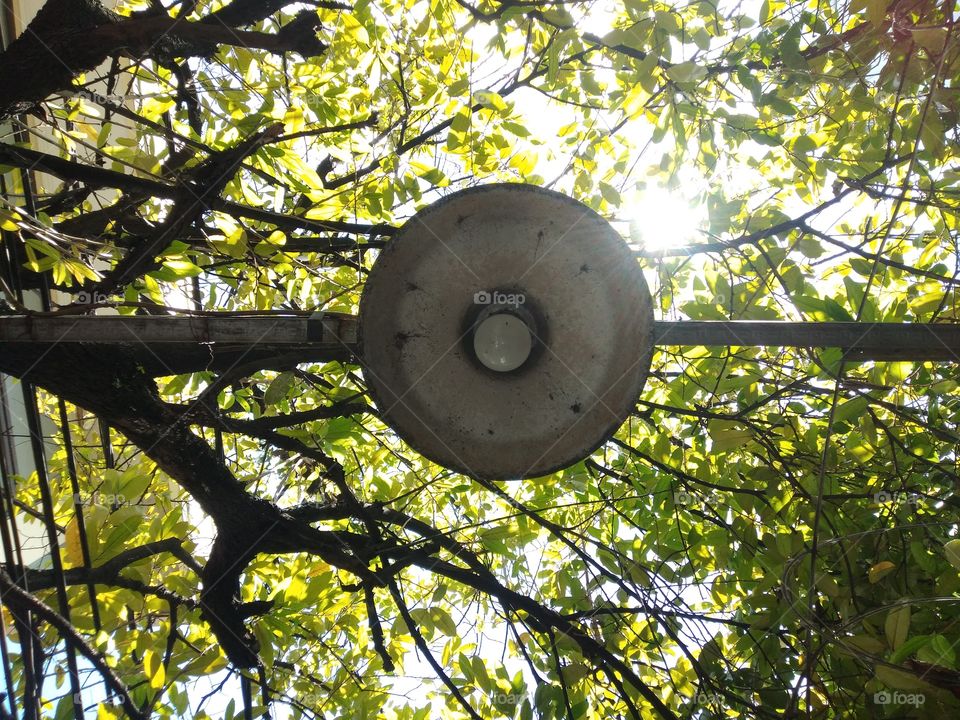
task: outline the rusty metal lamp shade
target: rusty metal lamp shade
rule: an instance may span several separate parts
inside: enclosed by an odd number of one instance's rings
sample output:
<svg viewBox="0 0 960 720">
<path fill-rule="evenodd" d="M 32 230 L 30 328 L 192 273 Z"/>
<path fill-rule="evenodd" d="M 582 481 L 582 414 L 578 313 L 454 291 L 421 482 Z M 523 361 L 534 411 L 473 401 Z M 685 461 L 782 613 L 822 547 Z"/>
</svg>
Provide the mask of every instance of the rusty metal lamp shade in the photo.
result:
<svg viewBox="0 0 960 720">
<path fill-rule="evenodd" d="M 425 208 L 408 220 L 375 261 L 362 296 L 359 317 L 361 358 L 364 375 L 382 418 L 414 449 L 439 464 L 480 479 L 515 479 L 545 475 L 583 459 L 610 437 L 633 410 L 648 373 L 653 344 L 653 314 L 650 294 L 635 257 L 611 226 L 588 207 L 559 193 L 521 184 L 494 184 L 457 192 Z"/>
</svg>

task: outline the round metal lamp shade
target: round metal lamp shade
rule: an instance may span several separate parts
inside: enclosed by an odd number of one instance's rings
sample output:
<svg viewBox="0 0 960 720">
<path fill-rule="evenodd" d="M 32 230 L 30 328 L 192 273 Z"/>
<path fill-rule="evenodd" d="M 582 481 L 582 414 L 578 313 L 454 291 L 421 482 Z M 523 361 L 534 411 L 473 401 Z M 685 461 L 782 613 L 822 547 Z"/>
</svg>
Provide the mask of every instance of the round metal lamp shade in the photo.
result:
<svg viewBox="0 0 960 720">
<path fill-rule="evenodd" d="M 437 463 L 480 479 L 513 479 L 542 476 L 583 459 L 605 441 L 630 414 L 645 382 L 653 346 L 653 315 L 650 294 L 636 260 L 612 226 L 586 206 L 556 192 L 521 184 L 496 184 L 456 192 L 413 215 L 383 250 L 369 276 L 360 305 L 360 341 L 364 374 L 383 419 L 414 449 Z"/>
</svg>

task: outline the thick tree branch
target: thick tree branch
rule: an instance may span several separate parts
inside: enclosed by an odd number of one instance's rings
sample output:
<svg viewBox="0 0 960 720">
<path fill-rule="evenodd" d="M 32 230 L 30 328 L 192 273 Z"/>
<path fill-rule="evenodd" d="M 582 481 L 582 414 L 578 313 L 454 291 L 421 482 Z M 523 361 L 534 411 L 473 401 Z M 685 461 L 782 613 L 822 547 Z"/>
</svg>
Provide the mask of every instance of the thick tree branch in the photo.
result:
<svg viewBox="0 0 960 720">
<path fill-rule="evenodd" d="M 93 189 L 106 187 L 119 189 L 137 195 L 175 200 L 184 192 L 184 188 L 177 185 L 140 177 L 58 157 L 50 154 L 0 142 L 0 163 L 22 168 L 46 172 L 63 180 L 80 182 Z M 303 229 L 315 231 L 329 231 L 363 235 L 390 235 L 396 232 L 396 227 L 388 224 L 368 224 L 331 220 L 316 220 L 243 205 L 217 197 L 210 197 L 206 192 L 204 199 L 210 209 L 222 211 L 233 216 L 264 222 L 280 229 Z M 95 213 L 88 213 L 80 217 L 87 217 Z M 104 226 L 110 218 L 104 218 Z"/>
<path fill-rule="evenodd" d="M 254 419 L 246 420 L 207 416 L 201 421 L 208 426 L 217 426 L 229 431 L 256 435 L 265 432 L 298 425 L 319 420 L 347 417 L 362 414 L 375 414 L 374 408 L 362 403 L 339 402 L 328 406 L 324 406 L 308 410 L 270 416 L 264 416 Z"/>
<path fill-rule="evenodd" d="M 125 18 L 107 10 L 96 0 L 48 0 L 24 32 L 0 56 L 0 116 L 24 109 L 58 91 L 69 88 L 74 77 L 81 73 L 92 70 L 111 57 L 122 54 L 139 59 L 155 53 L 162 60 L 183 57 L 212 55 L 221 44 L 278 53 L 295 52 L 305 57 L 321 55 L 327 47 L 316 36 L 320 18 L 312 11 L 303 11 L 274 34 L 238 29 L 223 22 L 222 17 L 214 21 L 194 22 L 151 11 Z"/>
<path fill-rule="evenodd" d="M 363 587 L 365 605 L 368 617 L 368 622 L 374 647 L 381 659 L 384 669 L 388 672 L 393 672 L 395 668 L 393 661 L 386 647 L 383 630 L 376 606 L 373 588 L 370 583 L 365 583 Z"/>
<path fill-rule="evenodd" d="M 243 27 L 253 25 L 281 10 L 288 6 L 305 4 L 320 8 L 334 10 L 344 10 L 348 11 L 352 9 L 350 5 L 332 0 L 311 0 L 305 3 L 295 3 L 290 0 L 235 0 L 199 20 L 202 23 L 221 24 L 230 27 Z"/>
<path fill-rule="evenodd" d="M 103 584 L 110 584 L 118 578 L 121 571 L 132 564 L 161 553 L 170 553 L 188 567 L 199 574 L 203 568 L 184 550 L 182 541 L 178 538 L 169 538 L 125 550 L 98 566 L 90 568 L 70 568 L 65 571 L 64 577 L 68 584 L 82 584 L 86 583 Z M 56 579 L 55 573 L 50 570 L 35 570 L 27 568 L 8 568 L 17 578 L 22 571 L 30 578 L 29 587 L 35 590 L 49 589 L 55 587 Z"/>
</svg>

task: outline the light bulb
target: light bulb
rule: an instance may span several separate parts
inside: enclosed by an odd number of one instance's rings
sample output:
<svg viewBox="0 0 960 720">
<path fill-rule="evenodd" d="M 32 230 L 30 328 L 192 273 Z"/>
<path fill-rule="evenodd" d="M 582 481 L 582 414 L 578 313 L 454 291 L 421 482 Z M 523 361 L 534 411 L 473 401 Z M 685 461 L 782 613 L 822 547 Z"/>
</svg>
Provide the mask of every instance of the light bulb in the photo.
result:
<svg viewBox="0 0 960 720">
<path fill-rule="evenodd" d="M 492 314 L 480 322 L 475 331 L 473 340 L 476 357 L 488 369 L 499 372 L 509 372 L 523 365 L 529 356 L 532 348 L 532 338 L 528 326 L 521 318 L 509 313 Z"/>
</svg>

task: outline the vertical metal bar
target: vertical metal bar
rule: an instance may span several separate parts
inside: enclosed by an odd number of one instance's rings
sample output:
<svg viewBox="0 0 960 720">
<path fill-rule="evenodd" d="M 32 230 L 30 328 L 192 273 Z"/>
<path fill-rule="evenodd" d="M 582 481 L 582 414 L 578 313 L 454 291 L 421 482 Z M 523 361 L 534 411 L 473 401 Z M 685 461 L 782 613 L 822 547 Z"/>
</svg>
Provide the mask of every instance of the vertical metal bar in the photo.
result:
<svg viewBox="0 0 960 720">
<path fill-rule="evenodd" d="M 56 583 L 56 592 L 61 615 L 70 622 L 70 608 L 66 588 L 58 535 L 55 520 L 53 500 L 47 472 L 42 429 L 35 388 L 31 383 L 22 382 L 25 404 L 25 410 L 35 462 L 43 512 L 43 522 L 45 526 Z M 75 720 L 83 720 L 84 712 L 81 700 L 81 688 L 75 648 L 67 636 L 61 636 L 65 649 Z M 24 203 L 29 213 L 35 216 L 37 211 L 32 177 L 29 170 L 21 167 L 20 174 L 24 195 Z M 51 308 L 47 274 L 40 274 L 40 297 L 43 310 L 47 311 Z M 28 138 L 24 123 L 19 119 L 14 119 L 15 136 L 19 142 L 26 142 Z M 21 271 L 18 265 L 15 271 Z"/>
<path fill-rule="evenodd" d="M 0 479 L 3 485 L 2 496 L 4 515 L 4 522 L 0 525 L 6 562 L 11 571 L 11 575 L 19 585 L 28 588 L 24 575 L 24 565 L 22 547 L 14 515 L 13 479 L 7 469 L 7 458 L 0 453 Z M 23 720 L 40 720 L 38 701 L 40 684 L 34 671 L 36 664 L 34 655 L 35 643 L 31 628 L 33 619 L 28 611 L 21 615 L 10 610 L 20 641 L 20 651 L 24 681 L 23 686 Z M 10 690 L 13 697 L 13 685 Z"/>
<path fill-rule="evenodd" d="M 58 400 L 61 430 L 67 461 L 67 467 L 73 495 L 73 505 L 79 537 L 83 566 L 88 572 L 92 569 L 92 565 L 86 531 L 85 522 L 74 452 L 65 402 L 62 398 Z M 93 622 L 95 630 L 99 632 L 101 628 L 99 610 L 94 583 L 88 580 L 86 586 L 91 605 Z"/>
<path fill-rule="evenodd" d="M 15 582 L 24 586 L 23 571 L 24 567 L 22 549 L 14 513 L 14 492 L 12 475 L 16 473 L 14 447 L 11 430 L 13 424 L 6 424 L 2 429 L 6 443 L 0 441 L 0 501 L 3 505 L 3 517 L 0 523 L 0 535 L 7 565 Z M 41 684 L 34 676 L 34 638 L 31 632 L 32 620 L 29 612 L 25 613 L 25 617 L 10 610 L 18 634 L 23 677 L 23 720 L 39 720 L 39 688 Z M 9 286 L 16 295 L 18 300 L 22 300 L 22 288 L 17 257 L 20 243 L 11 241 L 14 235 L 4 230 L 0 250 L 0 272 L 5 272 Z M 5 49 L 16 33 L 16 15 L 13 3 L 3 2 L 0 6 L 0 43 Z M 2 649 L 5 675 L 13 717 L 17 717 L 17 705 L 11 670 L 8 663 L 6 640 L 6 628 L 4 628 Z M 8 421 L 4 379 L 0 375 L 0 401 L 3 405 L 4 414 L 3 421 Z M 0 175 L 0 192 L 5 197 L 9 196 L 6 176 Z"/>
<path fill-rule="evenodd" d="M 267 682 L 265 669 L 262 663 L 258 669 L 258 679 L 261 689 L 261 695 L 262 703 L 265 709 L 265 715 L 268 719 L 270 717 L 269 713 L 270 701 L 269 688 Z"/>
<path fill-rule="evenodd" d="M 115 458 L 112 450 L 110 427 L 102 418 L 97 418 L 102 451 L 104 456 L 104 462 L 107 469 L 115 469 Z"/>
<path fill-rule="evenodd" d="M 15 719 L 17 712 L 15 702 L 15 697 L 13 680 L 8 647 L 8 634 L 2 613 L 0 613 L 0 657 L 2 661 L 5 681 L 8 691 L 7 695 L 10 702 L 11 710 L 11 717 Z"/>
<path fill-rule="evenodd" d="M 12 453 L 8 444 L 0 442 L 0 504 L 2 504 L 2 518 L 0 518 L 0 538 L 8 571 L 16 583 L 23 584 L 22 572 L 23 564 L 22 552 L 16 530 L 13 510 Z M 32 672 L 33 662 L 33 641 L 27 630 L 27 623 L 22 622 L 11 612 L 15 626 L 20 636 L 20 656 L 24 670 L 24 683 L 25 695 L 31 683 L 27 683 L 28 673 Z M 17 717 L 16 696 L 8 655 L 6 628 L 4 626 L 2 646 L 4 669 L 12 716 Z M 36 708 L 25 700 L 24 707 L 25 718 L 32 718 L 37 716 Z M 0 375 L 0 401 L 6 411 L 6 397 L 3 384 L 3 377 Z M 1 429 L 5 439 L 9 436 L 13 426 L 7 424 Z M 33 713 L 29 710 L 34 707 Z"/>
<path fill-rule="evenodd" d="M 23 552 L 14 512 L 14 485 L 12 475 L 17 472 L 11 424 L 3 429 L 9 440 L 5 447 L 0 447 L 0 476 L 3 486 L 0 496 L 3 504 L 4 522 L 0 524 L 6 562 L 16 582 L 25 588 Z M 39 698 L 42 681 L 35 671 L 39 657 L 35 657 L 36 641 L 32 632 L 33 618 L 29 611 L 20 614 L 11 610 L 11 615 L 18 634 L 23 677 L 23 720 L 40 720 Z M 19 269 L 22 259 L 18 257 L 21 243 L 15 242 L 13 233 L 4 232 L 4 269 L 8 275 L 8 283 L 18 301 L 22 302 L 23 292 Z M 13 28 L 13 6 L 3 3 L 3 21 Z M 2 194 L 6 197 L 9 191 L 5 175 L 0 177 Z M 14 688 L 11 683 L 9 689 L 13 711 L 16 717 L 16 705 Z M 1 399 L 6 411 L 6 390 L 4 386 Z"/>
<path fill-rule="evenodd" d="M 240 676 L 242 696 L 244 707 L 244 720 L 253 720 L 252 702 L 251 683 L 249 677 L 241 672 Z"/>
<path fill-rule="evenodd" d="M 45 527 L 56 584 L 56 591 L 60 613 L 66 620 L 70 622 L 70 607 L 67 595 L 57 527 L 55 521 L 53 499 L 46 467 L 42 429 L 35 388 L 31 384 L 24 382 L 23 387 L 25 403 L 25 409 L 34 457 L 43 513 L 43 523 Z M 81 688 L 75 650 L 71 641 L 66 636 L 61 636 L 64 643 L 75 717 L 79 720 L 84 720 L 83 708 L 80 698 Z"/>
</svg>

